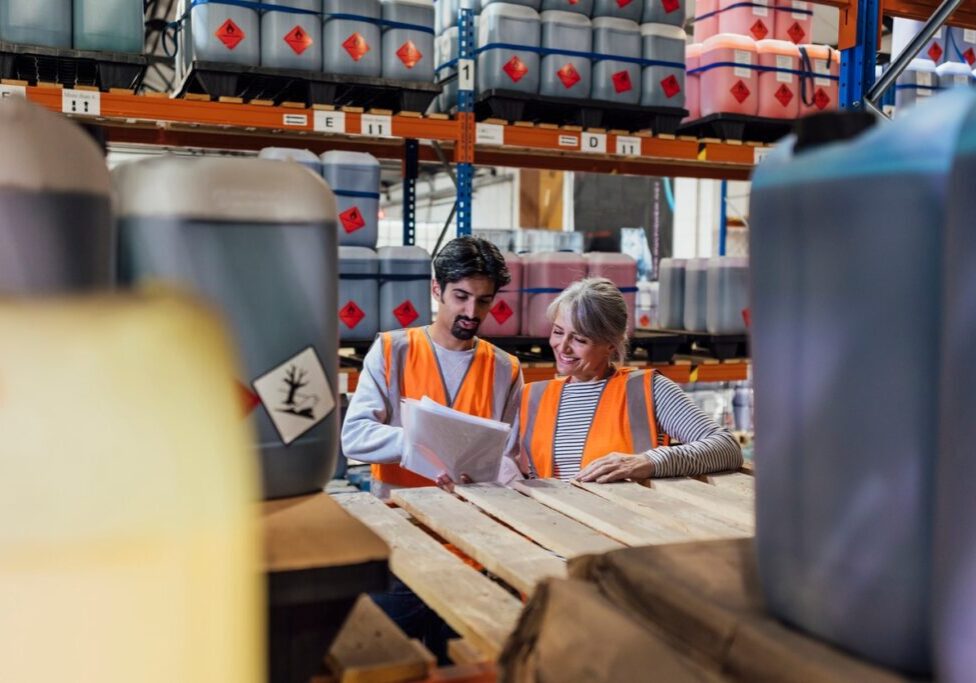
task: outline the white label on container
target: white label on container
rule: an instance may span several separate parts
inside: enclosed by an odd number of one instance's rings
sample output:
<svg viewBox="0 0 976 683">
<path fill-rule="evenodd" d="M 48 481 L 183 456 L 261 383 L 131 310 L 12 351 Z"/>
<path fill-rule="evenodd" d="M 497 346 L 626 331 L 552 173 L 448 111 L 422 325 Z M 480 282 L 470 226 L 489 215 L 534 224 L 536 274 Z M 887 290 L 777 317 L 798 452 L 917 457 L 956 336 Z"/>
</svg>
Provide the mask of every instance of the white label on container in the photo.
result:
<svg viewBox="0 0 976 683">
<path fill-rule="evenodd" d="M 587 153 L 606 154 L 607 150 L 607 135 L 598 133 L 583 133 L 581 137 L 581 147 L 582 151 Z"/>
<path fill-rule="evenodd" d="M 283 125 L 293 127 L 308 127 L 308 116 L 305 114 L 283 114 Z"/>
<path fill-rule="evenodd" d="M 830 75 L 830 70 L 827 60 L 813 60 L 814 72 L 817 74 Z M 816 77 L 814 80 L 816 86 L 829 87 L 832 81 L 828 78 L 824 78 Z"/>
<path fill-rule="evenodd" d="M 943 26 L 938 29 L 934 36 L 934 39 L 941 40 L 943 37 L 943 31 L 945 27 Z"/>
<path fill-rule="evenodd" d="M 471 59 L 460 59 L 458 62 L 458 86 L 460 90 L 467 91 L 473 91 L 475 82 L 475 62 Z"/>
<path fill-rule="evenodd" d="M 252 384 L 254 390 L 260 398 L 269 417 L 276 428 L 283 443 L 289 445 L 332 413 L 336 406 L 336 400 L 329 380 L 314 348 L 308 347 L 302 352 L 255 380 Z"/>
<path fill-rule="evenodd" d="M 930 72 L 916 72 L 916 84 L 918 85 L 932 87 L 934 79 L 934 75 Z"/>
<path fill-rule="evenodd" d="M 0 100 L 10 97 L 20 97 L 26 99 L 27 95 L 26 87 L 17 85 L 8 85 L 0 84 Z"/>
<path fill-rule="evenodd" d="M 758 147 L 758 146 L 754 148 L 754 164 L 759 165 L 768 155 L 771 151 L 773 147 Z"/>
<path fill-rule="evenodd" d="M 497 124 L 479 123 L 476 126 L 476 144 L 495 145 L 504 145 L 504 134 L 505 126 Z"/>
<path fill-rule="evenodd" d="M 579 148 L 580 140 L 578 136 L 570 135 L 559 135 L 558 142 L 559 146 L 564 147 Z"/>
<path fill-rule="evenodd" d="M 957 86 L 968 86 L 971 81 L 970 77 L 961 74 L 954 77 L 954 84 Z"/>
<path fill-rule="evenodd" d="M 769 13 L 768 7 L 757 2 L 752 8 L 752 12 L 754 16 L 761 17 L 767 17 Z"/>
<path fill-rule="evenodd" d="M 624 136 L 618 136 L 616 139 L 616 154 L 624 156 L 640 156 L 642 152 L 641 138 Z"/>
<path fill-rule="evenodd" d="M 792 4 L 793 10 L 798 10 L 792 13 L 793 18 L 802 20 L 811 16 L 807 13 L 810 9 L 810 3 L 806 2 L 794 1 Z"/>
<path fill-rule="evenodd" d="M 96 91 L 88 91 L 69 89 L 62 90 L 62 112 L 68 114 L 72 114 L 94 116 L 100 116 L 100 101 L 101 93 Z"/>
<path fill-rule="evenodd" d="M 744 65 L 752 65 L 752 59 L 753 53 L 745 50 L 734 50 L 734 55 L 733 59 L 734 63 Z M 753 73 L 752 69 L 738 66 L 733 69 L 735 78 L 751 78 Z"/>
<path fill-rule="evenodd" d="M 976 43 L 976 30 L 972 29 L 963 29 L 963 38 L 964 42 L 969 43 Z"/>
<path fill-rule="evenodd" d="M 334 133 L 341 134 L 346 132 L 346 116 L 345 112 L 337 111 L 315 111 L 314 114 L 313 128 L 315 132 Z"/>
<path fill-rule="evenodd" d="M 928 97 L 932 95 L 934 91 L 927 89 L 921 88 L 916 90 L 916 97 Z"/>
<path fill-rule="evenodd" d="M 392 128 L 392 117 L 384 115 L 376 115 L 364 114 L 361 118 L 361 135 L 376 137 L 393 137 Z"/>
<path fill-rule="evenodd" d="M 776 55 L 776 67 L 780 69 L 794 70 L 793 58 L 787 55 Z M 776 72 L 776 82 L 791 83 L 794 81 L 794 73 Z"/>
</svg>

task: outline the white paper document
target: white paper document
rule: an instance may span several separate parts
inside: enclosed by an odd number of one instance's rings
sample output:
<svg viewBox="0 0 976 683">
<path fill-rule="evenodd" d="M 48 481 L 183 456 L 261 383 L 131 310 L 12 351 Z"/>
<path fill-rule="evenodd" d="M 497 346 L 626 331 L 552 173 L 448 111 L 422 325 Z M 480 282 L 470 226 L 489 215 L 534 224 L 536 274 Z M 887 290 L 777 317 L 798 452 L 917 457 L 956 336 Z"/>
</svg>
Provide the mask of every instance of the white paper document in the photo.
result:
<svg viewBox="0 0 976 683">
<path fill-rule="evenodd" d="M 511 428 L 507 423 L 473 416 L 441 405 L 424 396 L 421 400 L 407 399 L 403 400 L 401 413 L 404 432 L 404 451 L 400 466 L 433 480 L 445 473 L 454 481 L 460 484 L 462 474 L 466 474 L 475 482 L 493 482 L 497 480 L 504 451 Z"/>
</svg>

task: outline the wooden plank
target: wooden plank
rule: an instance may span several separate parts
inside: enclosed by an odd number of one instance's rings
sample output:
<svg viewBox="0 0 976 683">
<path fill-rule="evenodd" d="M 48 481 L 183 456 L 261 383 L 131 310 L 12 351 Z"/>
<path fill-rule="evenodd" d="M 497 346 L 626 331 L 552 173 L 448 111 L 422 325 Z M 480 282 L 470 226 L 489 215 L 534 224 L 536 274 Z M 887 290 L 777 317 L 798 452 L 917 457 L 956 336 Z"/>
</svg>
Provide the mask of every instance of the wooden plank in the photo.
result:
<svg viewBox="0 0 976 683">
<path fill-rule="evenodd" d="M 514 490 L 495 484 L 474 484 L 455 488 L 456 494 L 472 503 L 490 515 L 530 538 L 540 545 L 566 558 L 592 554 L 599 554 L 624 547 L 623 545 L 564 515 L 544 506 Z"/>
<path fill-rule="evenodd" d="M 393 572 L 456 631 L 486 653 L 496 658 L 517 621 L 522 607 L 521 603 L 502 588 L 465 563 L 430 536 L 393 511 L 370 493 L 342 495 L 336 501 L 349 512 L 370 527 L 392 547 L 391 567 Z"/>
<path fill-rule="evenodd" d="M 661 497 L 647 487 L 631 482 L 623 482 L 607 484 L 585 483 L 580 482 L 575 485 L 591 493 L 644 516 L 658 524 L 686 534 L 690 538 L 697 540 L 713 540 L 748 537 L 751 530 L 715 519 L 702 511 L 699 507 L 678 499 Z"/>
<path fill-rule="evenodd" d="M 755 477 L 741 472 L 711 475 L 706 478 L 706 482 L 721 488 L 731 490 L 746 497 L 754 500 L 755 492 Z"/>
<path fill-rule="evenodd" d="M 627 545 L 637 546 L 688 541 L 688 534 L 661 526 L 620 506 L 600 498 L 570 484 L 560 481 L 539 479 L 515 482 L 516 489 L 552 508 Z"/>
<path fill-rule="evenodd" d="M 366 595 L 361 595 L 327 654 L 326 661 L 330 670 L 335 673 L 342 683 L 398 683 L 425 677 L 436 663 L 436 659 L 423 646 L 408 638 L 392 620 Z"/>
<path fill-rule="evenodd" d="M 691 479 L 651 479 L 652 489 L 662 495 L 696 505 L 717 519 L 740 525 L 748 525 L 749 529 L 754 529 L 754 502 L 734 492 Z"/>
<path fill-rule="evenodd" d="M 422 523 L 523 594 L 530 595 L 540 581 L 550 577 L 566 578 L 565 561 L 484 515 L 475 507 L 436 487 L 426 487 L 393 491 L 392 499 Z"/>
<path fill-rule="evenodd" d="M 448 656 L 454 664 L 462 665 L 477 664 L 487 662 L 486 656 L 470 643 L 463 638 L 448 640 L 447 651 Z"/>
</svg>

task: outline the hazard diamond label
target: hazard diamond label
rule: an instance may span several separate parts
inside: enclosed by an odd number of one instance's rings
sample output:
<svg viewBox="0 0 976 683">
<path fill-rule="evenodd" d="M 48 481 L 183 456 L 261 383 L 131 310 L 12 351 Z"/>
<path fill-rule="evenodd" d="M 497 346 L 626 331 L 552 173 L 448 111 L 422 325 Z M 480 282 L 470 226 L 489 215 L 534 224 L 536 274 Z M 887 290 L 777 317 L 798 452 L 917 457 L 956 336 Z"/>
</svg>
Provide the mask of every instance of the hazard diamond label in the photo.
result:
<svg viewBox="0 0 976 683">
<path fill-rule="evenodd" d="M 938 43 L 933 42 L 929 49 L 927 53 L 930 59 L 935 62 L 939 62 L 943 54 L 943 50 Z"/>
<path fill-rule="evenodd" d="M 371 48 L 365 38 L 357 32 L 350 35 L 341 45 L 355 62 L 359 62 Z"/>
<path fill-rule="evenodd" d="M 228 18 L 213 35 L 230 50 L 235 49 L 246 37 L 244 31 L 234 22 Z"/>
<path fill-rule="evenodd" d="M 419 315 L 410 300 L 405 300 L 392 311 L 394 315 L 403 327 L 407 327 L 412 323 L 418 319 Z"/>
<path fill-rule="evenodd" d="M 976 61 L 976 52 L 973 48 L 969 48 L 966 52 L 963 53 L 963 56 L 966 62 L 972 67 Z"/>
<path fill-rule="evenodd" d="M 421 60 L 423 56 L 413 42 L 408 40 L 397 50 L 396 54 L 403 64 L 409 69 L 414 68 Z"/>
<path fill-rule="evenodd" d="M 245 417 L 249 416 L 252 411 L 261 403 L 261 399 L 247 387 L 238 382 L 236 383 L 243 413 Z"/>
<path fill-rule="evenodd" d="M 514 312 L 510 305 L 504 300 L 499 300 L 496 304 L 490 311 L 491 314 L 499 324 L 503 324 L 513 316 Z"/>
<path fill-rule="evenodd" d="M 680 9 L 680 0 L 661 0 L 661 4 L 666 13 L 671 13 L 676 11 Z"/>
<path fill-rule="evenodd" d="M 617 5 L 621 8 L 625 7 L 630 4 L 634 0 L 616 0 Z"/>
<path fill-rule="evenodd" d="M 354 206 L 341 213 L 339 218 L 346 233 L 349 234 L 365 227 L 366 223 L 359 208 Z"/>
<path fill-rule="evenodd" d="M 674 75 L 670 75 L 660 82 L 661 87 L 667 98 L 671 98 L 681 92 L 681 87 L 677 78 Z"/>
<path fill-rule="evenodd" d="M 619 94 L 631 91 L 633 88 L 633 83 L 629 71 L 625 70 L 614 73 L 611 77 L 616 94 Z"/>
<path fill-rule="evenodd" d="M 639 324 L 643 327 L 648 327 L 651 321 L 649 315 L 645 314 L 642 314 L 639 320 Z"/>
<path fill-rule="evenodd" d="M 514 83 L 520 81 L 529 71 L 528 67 L 520 60 L 518 56 L 513 56 L 509 61 L 505 63 L 502 69 L 510 78 Z"/>
<path fill-rule="evenodd" d="M 339 318 L 349 329 L 353 329 L 365 318 L 365 314 L 359 306 L 355 302 L 350 300 L 339 310 Z"/>
<path fill-rule="evenodd" d="M 750 31 L 756 40 L 762 40 L 769 34 L 769 30 L 765 23 L 760 18 L 751 26 Z"/>
<path fill-rule="evenodd" d="M 573 65 L 572 63 L 567 63 L 556 72 L 557 76 L 561 81 L 566 89 L 570 89 L 582 80 L 580 75 Z"/>
<path fill-rule="evenodd" d="M 300 55 L 306 51 L 313 43 L 312 39 L 302 27 L 296 25 L 289 33 L 285 35 L 283 39 L 291 48 L 296 54 Z"/>
<path fill-rule="evenodd" d="M 806 36 L 805 32 L 798 22 L 794 22 L 787 31 L 787 33 L 792 41 L 797 44 L 801 44 Z"/>
<path fill-rule="evenodd" d="M 740 104 L 746 100 L 751 93 L 749 89 L 743 81 L 739 80 L 733 86 L 730 91 L 733 96 Z"/>
<path fill-rule="evenodd" d="M 289 445 L 330 415 L 336 407 L 336 397 L 322 364 L 313 347 L 309 347 L 254 381 L 252 385 L 284 444 Z"/>
<path fill-rule="evenodd" d="M 831 99 L 827 93 L 822 88 L 818 88 L 814 96 L 814 104 L 819 110 L 823 110 L 831 103 Z"/>
<path fill-rule="evenodd" d="M 785 84 L 782 84 L 774 94 L 774 96 L 784 108 L 788 106 L 794 97 L 792 90 Z"/>
</svg>

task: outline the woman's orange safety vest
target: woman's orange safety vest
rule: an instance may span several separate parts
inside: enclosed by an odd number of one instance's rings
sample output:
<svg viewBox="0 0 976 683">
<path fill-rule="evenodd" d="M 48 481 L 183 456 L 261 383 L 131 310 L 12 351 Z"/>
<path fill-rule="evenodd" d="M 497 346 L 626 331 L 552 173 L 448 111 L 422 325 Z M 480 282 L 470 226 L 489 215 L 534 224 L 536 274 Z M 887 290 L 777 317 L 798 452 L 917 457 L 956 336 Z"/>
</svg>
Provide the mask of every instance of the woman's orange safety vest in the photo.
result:
<svg viewBox="0 0 976 683">
<path fill-rule="evenodd" d="M 384 357 L 385 377 L 391 404 L 390 424 L 400 427 L 400 400 L 405 398 L 420 399 L 425 396 L 438 403 L 474 416 L 501 421 L 510 390 L 519 373 L 518 360 L 483 339 L 476 340 L 474 357 L 452 403 L 448 402 L 447 391 L 432 343 L 425 328 L 409 328 L 380 334 Z M 371 469 L 373 479 L 392 485 L 403 487 L 433 486 L 434 482 L 394 464 L 374 465 Z"/>
<path fill-rule="evenodd" d="M 641 371 L 625 367 L 617 370 L 608 380 L 598 402 L 585 444 L 580 467 L 584 468 L 592 462 L 614 452 L 625 454 L 643 453 L 659 446 L 659 436 L 653 401 L 653 371 Z M 536 475 L 541 478 L 554 478 L 554 446 L 558 413 L 562 392 L 568 377 L 528 384 L 523 391 L 520 421 L 522 450 L 534 466 Z"/>
</svg>

